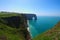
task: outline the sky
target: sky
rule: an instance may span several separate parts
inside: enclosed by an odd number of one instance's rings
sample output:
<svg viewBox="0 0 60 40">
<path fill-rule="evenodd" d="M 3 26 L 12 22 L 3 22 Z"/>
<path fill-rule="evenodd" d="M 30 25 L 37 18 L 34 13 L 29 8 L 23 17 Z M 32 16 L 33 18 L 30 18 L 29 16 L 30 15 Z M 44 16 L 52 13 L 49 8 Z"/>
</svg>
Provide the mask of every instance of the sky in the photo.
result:
<svg viewBox="0 0 60 40">
<path fill-rule="evenodd" d="M 0 11 L 15 12 L 24 13 L 33 13 L 38 15 L 39 16 L 60 16 L 60 0 L 0 0 Z"/>
</svg>

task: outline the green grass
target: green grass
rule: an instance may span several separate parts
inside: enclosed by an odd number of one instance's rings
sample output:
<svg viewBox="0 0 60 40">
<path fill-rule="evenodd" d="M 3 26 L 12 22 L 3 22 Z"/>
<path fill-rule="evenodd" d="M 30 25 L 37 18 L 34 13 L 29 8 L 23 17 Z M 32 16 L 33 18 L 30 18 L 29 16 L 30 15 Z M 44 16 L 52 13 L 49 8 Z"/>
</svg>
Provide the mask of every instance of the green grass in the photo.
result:
<svg viewBox="0 0 60 40">
<path fill-rule="evenodd" d="M 24 35 L 20 32 L 19 31 L 20 29 L 13 28 L 2 23 L 2 22 L 6 22 L 4 20 L 0 19 L 0 38 L 2 36 L 6 36 L 7 40 L 25 40 Z M 17 13 L 8 13 L 0 12 L 0 18 L 3 17 L 7 17 L 16 16 L 20 16 L 21 18 L 21 15 Z"/>
<path fill-rule="evenodd" d="M 9 39 L 7 40 L 24 40 L 23 36 L 20 32 L 16 32 L 19 30 L 18 29 L 9 27 L 10 26 L 5 25 L 1 23 L 0 24 L 0 35 L 7 35 L 5 36 Z"/>
<path fill-rule="evenodd" d="M 16 16 L 22 16 L 18 13 L 8 13 L 6 12 L 7 13 L 2 12 L 4 13 L 0 12 L 0 17 L 5 17 Z"/>
</svg>

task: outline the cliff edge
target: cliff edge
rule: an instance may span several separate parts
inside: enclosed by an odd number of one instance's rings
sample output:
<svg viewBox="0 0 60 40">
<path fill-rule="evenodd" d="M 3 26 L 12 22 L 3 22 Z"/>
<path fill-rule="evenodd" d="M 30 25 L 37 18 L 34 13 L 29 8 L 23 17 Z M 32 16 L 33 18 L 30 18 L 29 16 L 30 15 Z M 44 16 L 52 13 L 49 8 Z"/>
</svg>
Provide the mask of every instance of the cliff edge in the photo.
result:
<svg viewBox="0 0 60 40">
<path fill-rule="evenodd" d="M 16 13 L 4 12 L 0 12 L 0 40 L 30 40 L 31 38 L 29 33 L 27 29 L 28 25 L 27 26 L 27 21 L 23 16 L 22 14 Z"/>
</svg>

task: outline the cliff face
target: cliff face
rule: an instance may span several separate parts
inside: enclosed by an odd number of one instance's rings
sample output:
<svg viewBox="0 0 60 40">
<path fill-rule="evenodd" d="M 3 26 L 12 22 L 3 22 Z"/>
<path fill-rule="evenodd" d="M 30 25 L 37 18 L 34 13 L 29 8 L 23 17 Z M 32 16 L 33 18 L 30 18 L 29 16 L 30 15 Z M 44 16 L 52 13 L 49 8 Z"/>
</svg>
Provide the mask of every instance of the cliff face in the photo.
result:
<svg viewBox="0 0 60 40">
<path fill-rule="evenodd" d="M 60 40 L 60 20 L 53 28 L 47 31 L 40 35 L 39 35 L 32 40 Z"/>
<path fill-rule="evenodd" d="M 27 26 L 27 21 L 24 17 L 24 16 L 20 14 L 15 14 L 17 13 L 13 14 L 6 14 L 4 13 L 0 15 L 0 40 L 27 40 L 31 39 L 30 35 L 27 29 L 28 25 Z"/>
</svg>

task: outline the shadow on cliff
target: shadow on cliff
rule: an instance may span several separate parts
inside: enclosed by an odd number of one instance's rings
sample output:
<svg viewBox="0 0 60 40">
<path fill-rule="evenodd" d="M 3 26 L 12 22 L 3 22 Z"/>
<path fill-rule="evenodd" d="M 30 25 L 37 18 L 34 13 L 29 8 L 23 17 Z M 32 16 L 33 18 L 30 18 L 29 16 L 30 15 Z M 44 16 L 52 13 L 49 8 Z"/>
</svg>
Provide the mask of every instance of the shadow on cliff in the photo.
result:
<svg viewBox="0 0 60 40">
<path fill-rule="evenodd" d="M 32 20 L 36 21 L 37 20 L 37 16 L 34 14 L 21 14 L 22 16 L 23 17 L 17 16 L 5 17 L 1 17 L 0 20 L 2 19 L 2 23 L 3 23 L 16 28 L 19 28 L 20 24 L 23 24 L 25 22 L 22 20 L 26 20 L 27 23 L 27 20 Z"/>
<path fill-rule="evenodd" d="M 28 24 L 27 25 L 27 20 L 32 20 L 36 21 L 37 20 L 37 16 L 34 14 L 19 14 L 22 16 L 17 15 L 19 16 L 15 16 L 5 17 L 0 17 L 0 23 L 2 23 L 9 26 L 13 28 L 20 29 L 19 31 L 22 32 L 22 33 L 24 36 L 26 40 L 30 40 L 31 38 L 29 31 L 27 30 Z"/>
</svg>

